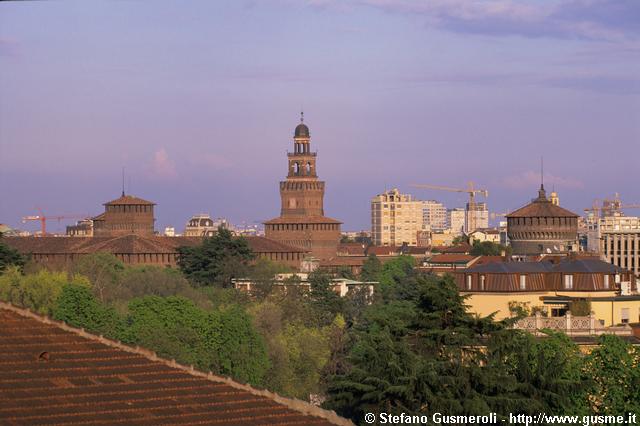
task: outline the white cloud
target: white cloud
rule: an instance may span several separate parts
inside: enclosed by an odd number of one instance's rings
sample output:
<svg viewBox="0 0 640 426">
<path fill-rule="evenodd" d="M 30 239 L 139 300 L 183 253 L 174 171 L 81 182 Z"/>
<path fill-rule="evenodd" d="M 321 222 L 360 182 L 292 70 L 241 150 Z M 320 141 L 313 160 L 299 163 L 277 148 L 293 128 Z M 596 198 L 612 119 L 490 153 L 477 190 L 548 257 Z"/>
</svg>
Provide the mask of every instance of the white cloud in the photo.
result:
<svg viewBox="0 0 640 426">
<path fill-rule="evenodd" d="M 173 162 L 169 157 L 167 152 L 165 148 L 161 148 L 154 153 L 149 169 L 149 173 L 152 178 L 165 179 L 175 179 L 177 176 L 177 172 L 175 166 Z"/>
</svg>

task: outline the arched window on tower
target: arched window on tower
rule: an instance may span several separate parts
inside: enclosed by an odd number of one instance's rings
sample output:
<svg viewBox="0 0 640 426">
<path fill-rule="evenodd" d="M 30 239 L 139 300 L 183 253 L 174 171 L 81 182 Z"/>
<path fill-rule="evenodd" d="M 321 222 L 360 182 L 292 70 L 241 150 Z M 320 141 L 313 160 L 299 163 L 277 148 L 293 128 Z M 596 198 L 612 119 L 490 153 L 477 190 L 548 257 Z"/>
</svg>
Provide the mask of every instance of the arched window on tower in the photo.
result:
<svg viewBox="0 0 640 426">
<path fill-rule="evenodd" d="M 306 167 L 306 174 L 309 175 L 311 174 L 311 163 L 309 162 L 307 162 Z"/>
<path fill-rule="evenodd" d="M 300 167 L 298 162 L 295 162 L 293 166 L 293 171 L 295 175 L 298 175 L 300 171 Z"/>
</svg>

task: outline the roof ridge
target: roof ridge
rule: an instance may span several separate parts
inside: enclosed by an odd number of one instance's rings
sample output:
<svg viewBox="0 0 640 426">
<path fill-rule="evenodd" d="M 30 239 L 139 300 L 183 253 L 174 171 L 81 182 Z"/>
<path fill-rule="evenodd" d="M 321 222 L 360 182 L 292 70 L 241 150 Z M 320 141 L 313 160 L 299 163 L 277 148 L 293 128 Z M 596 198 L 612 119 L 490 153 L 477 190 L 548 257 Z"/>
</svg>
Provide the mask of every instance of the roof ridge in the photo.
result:
<svg viewBox="0 0 640 426">
<path fill-rule="evenodd" d="M 63 330 L 95 342 L 117 349 L 142 356 L 153 362 L 158 362 L 168 367 L 183 371 L 192 376 L 207 380 L 212 382 L 225 384 L 236 389 L 242 390 L 256 396 L 261 396 L 303 414 L 322 418 L 335 425 L 348 426 L 355 426 L 352 422 L 345 418 L 341 417 L 334 411 L 326 410 L 301 400 L 285 397 L 270 391 L 255 388 L 249 385 L 237 382 L 228 377 L 217 376 L 211 372 L 205 373 L 196 369 L 192 366 L 181 365 L 174 360 L 168 360 L 160 357 L 153 351 L 139 347 L 133 347 L 100 335 L 99 336 L 69 325 L 64 322 L 55 320 L 48 317 L 39 315 L 28 309 L 18 307 L 6 302 L 0 301 L 0 309 L 4 309 L 45 324 L 53 325 Z"/>
</svg>

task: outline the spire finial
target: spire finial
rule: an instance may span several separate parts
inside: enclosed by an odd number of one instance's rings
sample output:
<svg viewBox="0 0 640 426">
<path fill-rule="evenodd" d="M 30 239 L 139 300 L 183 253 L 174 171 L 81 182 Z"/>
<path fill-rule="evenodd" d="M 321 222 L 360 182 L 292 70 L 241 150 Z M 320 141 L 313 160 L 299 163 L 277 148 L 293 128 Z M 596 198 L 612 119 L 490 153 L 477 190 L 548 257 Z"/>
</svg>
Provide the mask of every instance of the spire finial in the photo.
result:
<svg viewBox="0 0 640 426">
<path fill-rule="evenodd" d="M 122 197 L 126 196 L 125 195 L 125 168 L 123 165 L 122 170 Z"/>
<path fill-rule="evenodd" d="M 541 156 L 541 189 L 544 189 L 544 163 L 543 156 Z"/>
<path fill-rule="evenodd" d="M 300 121 L 302 124 L 304 121 L 304 114 L 303 110 L 301 110 L 301 114 Z"/>
</svg>

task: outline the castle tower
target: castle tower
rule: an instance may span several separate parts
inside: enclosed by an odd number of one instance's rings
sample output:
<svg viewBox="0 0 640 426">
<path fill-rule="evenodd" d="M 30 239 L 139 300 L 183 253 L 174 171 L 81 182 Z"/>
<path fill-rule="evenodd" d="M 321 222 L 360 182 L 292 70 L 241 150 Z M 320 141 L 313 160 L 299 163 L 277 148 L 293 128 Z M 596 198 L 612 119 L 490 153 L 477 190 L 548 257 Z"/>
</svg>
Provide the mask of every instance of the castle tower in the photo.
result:
<svg viewBox="0 0 640 426">
<path fill-rule="evenodd" d="M 325 182 L 319 180 L 316 167 L 317 153 L 311 151 L 310 134 L 302 113 L 300 123 L 295 127 L 293 142 L 293 152 L 287 152 L 288 166 L 288 172 L 285 180 L 280 182 L 281 211 L 279 217 L 265 222 L 265 237 L 310 251 L 313 256 L 322 259 L 328 259 L 336 256 L 337 248 L 340 237 L 340 228 L 341 222 L 324 216 L 323 200 L 325 187 Z"/>
</svg>

